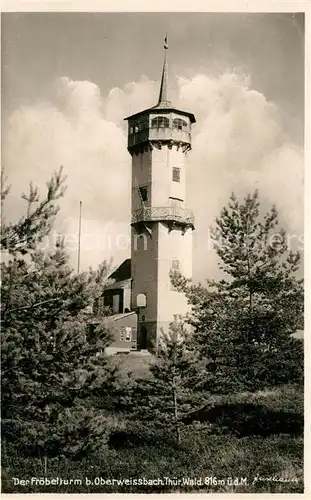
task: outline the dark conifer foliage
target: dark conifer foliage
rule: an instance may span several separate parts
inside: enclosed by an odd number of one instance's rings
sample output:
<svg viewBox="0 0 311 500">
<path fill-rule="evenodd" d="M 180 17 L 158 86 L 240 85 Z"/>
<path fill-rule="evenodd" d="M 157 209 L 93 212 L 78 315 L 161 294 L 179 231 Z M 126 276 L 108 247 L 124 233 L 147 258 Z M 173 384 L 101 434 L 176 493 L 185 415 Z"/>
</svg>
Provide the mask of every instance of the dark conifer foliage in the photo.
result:
<svg viewBox="0 0 311 500">
<path fill-rule="evenodd" d="M 2 340 L 2 436 L 5 441 L 14 443 L 24 455 L 69 455 L 78 456 L 98 445 L 105 435 L 105 424 L 91 399 L 94 393 L 101 402 L 101 408 L 108 404 L 116 379 L 116 369 L 103 351 L 111 340 L 110 326 L 105 317 L 95 319 L 92 310 L 93 301 L 101 294 L 108 275 L 108 266 L 104 262 L 98 269 L 76 274 L 69 264 L 69 258 L 61 241 L 49 251 L 44 252 L 34 248 L 48 232 L 58 208 L 53 204 L 63 193 L 63 178 L 57 173 L 48 184 L 48 195 L 42 202 L 33 194 L 38 192 L 32 187 L 27 213 L 16 225 L 5 225 L 7 261 L 2 263 L 1 290 L 2 318 L 1 332 Z M 90 321 L 97 320 L 90 337 Z"/>
<path fill-rule="evenodd" d="M 260 205 L 258 192 L 248 195 L 241 204 L 233 194 L 228 205 L 222 209 L 220 216 L 217 220 L 213 236 L 216 251 L 219 257 L 219 266 L 225 277 L 217 281 L 208 281 L 206 285 L 193 285 L 176 272 L 171 276 L 175 285 L 186 293 L 192 308 L 189 320 L 194 329 L 193 340 L 193 349 L 199 351 L 205 360 L 206 376 L 206 389 L 213 392 L 223 392 L 243 390 L 253 391 L 290 382 L 301 382 L 303 377 L 303 351 L 301 341 L 293 338 L 292 334 L 303 327 L 303 280 L 296 277 L 300 262 L 300 254 L 290 249 L 285 231 L 279 228 L 277 209 L 274 207 L 262 216 L 260 212 Z"/>
<path fill-rule="evenodd" d="M 165 430 L 167 434 L 167 439 L 173 438 L 179 444 L 182 438 L 183 417 L 191 411 L 203 405 L 208 401 L 207 395 L 202 392 L 201 384 L 203 367 L 198 354 L 189 345 L 189 333 L 181 322 L 173 322 L 168 333 L 162 332 L 158 342 L 155 361 L 150 366 L 150 377 L 136 380 L 132 392 L 132 400 L 127 402 L 127 410 L 131 409 L 136 417 L 148 425 L 152 425 L 159 430 Z"/>
<path fill-rule="evenodd" d="M 26 201 L 26 205 L 25 215 L 20 218 L 16 223 L 7 222 L 4 217 L 3 202 L 10 192 L 10 186 L 6 185 L 6 177 L 2 168 L 1 177 L 1 243 L 1 250 L 6 251 L 13 255 L 19 254 L 26 255 L 32 250 L 36 250 L 39 244 L 49 233 L 52 227 L 54 219 L 60 209 L 56 202 L 63 196 L 66 190 L 65 183 L 66 179 L 62 172 L 62 167 L 59 171 L 55 172 L 47 183 L 47 190 L 45 196 L 40 199 L 39 189 L 30 182 L 28 195 L 24 193 L 20 196 Z"/>
</svg>

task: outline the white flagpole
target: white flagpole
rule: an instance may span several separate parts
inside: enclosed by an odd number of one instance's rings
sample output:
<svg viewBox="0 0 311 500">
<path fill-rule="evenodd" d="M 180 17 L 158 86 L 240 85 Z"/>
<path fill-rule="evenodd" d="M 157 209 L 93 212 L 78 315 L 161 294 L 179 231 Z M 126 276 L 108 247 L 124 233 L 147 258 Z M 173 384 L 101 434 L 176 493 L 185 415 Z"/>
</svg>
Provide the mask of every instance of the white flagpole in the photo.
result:
<svg viewBox="0 0 311 500">
<path fill-rule="evenodd" d="M 80 201 L 79 210 L 79 222 L 78 239 L 78 255 L 77 268 L 77 272 L 79 275 L 80 267 L 80 255 L 81 237 L 81 224 L 82 206 L 82 201 Z"/>
</svg>

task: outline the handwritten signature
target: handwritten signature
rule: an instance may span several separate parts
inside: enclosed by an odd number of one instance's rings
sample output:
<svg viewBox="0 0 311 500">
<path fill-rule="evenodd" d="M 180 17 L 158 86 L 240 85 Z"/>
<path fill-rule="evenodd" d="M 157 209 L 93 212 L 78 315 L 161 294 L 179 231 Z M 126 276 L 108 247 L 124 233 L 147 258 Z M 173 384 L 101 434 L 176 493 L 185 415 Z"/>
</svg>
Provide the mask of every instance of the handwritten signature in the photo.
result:
<svg viewBox="0 0 311 500">
<path fill-rule="evenodd" d="M 299 479 L 295 476 L 290 478 L 288 477 L 283 477 L 276 475 L 263 477 L 258 474 L 254 477 L 252 484 L 254 485 L 258 482 L 270 482 L 289 483 L 298 483 Z"/>
</svg>

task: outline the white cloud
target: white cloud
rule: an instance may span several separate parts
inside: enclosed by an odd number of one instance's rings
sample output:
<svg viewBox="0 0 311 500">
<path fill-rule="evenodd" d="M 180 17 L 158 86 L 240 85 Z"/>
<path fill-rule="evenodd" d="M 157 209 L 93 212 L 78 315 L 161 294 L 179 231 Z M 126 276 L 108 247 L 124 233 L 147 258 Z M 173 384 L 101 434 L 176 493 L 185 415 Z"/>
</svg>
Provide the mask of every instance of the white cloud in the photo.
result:
<svg viewBox="0 0 311 500">
<path fill-rule="evenodd" d="M 10 124 L 4 147 L 5 166 L 12 184 L 12 195 L 6 207 L 6 213 L 16 217 L 22 213 L 22 202 L 18 202 L 19 193 L 27 188 L 28 181 L 32 180 L 42 189 L 53 171 L 63 164 L 69 189 L 61 203 L 61 215 L 56 226 L 67 233 L 77 232 L 78 222 L 79 200 L 83 200 L 84 230 L 99 232 L 102 225 L 112 221 L 116 223 L 129 220 L 130 192 L 130 158 L 126 149 L 126 140 L 123 132 L 115 123 L 104 118 L 102 100 L 99 89 L 95 84 L 88 82 L 73 82 L 66 78 L 62 78 L 53 85 L 49 104 L 38 102 L 16 109 L 10 119 Z M 96 246 L 93 252 L 88 250 L 88 257 L 82 259 L 85 266 L 99 263 L 108 254 Z"/>
<path fill-rule="evenodd" d="M 159 86 L 158 82 L 151 81 L 146 76 L 142 76 L 138 82 L 131 82 L 126 84 L 123 89 L 116 87 L 111 89 L 104 104 L 104 110 L 105 118 L 118 124 L 126 130 L 126 125 L 124 122 L 124 118 L 150 107 L 156 103 Z"/>
<path fill-rule="evenodd" d="M 126 149 L 126 125 L 122 118 L 156 103 L 159 84 L 143 77 L 137 82 L 128 83 L 123 89 L 113 88 L 106 97 L 101 97 L 99 88 L 93 83 L 72 81 L 65 76 L 53 84 L 49 102 L 36 102 L 16 109 L 12 114 L 4 143 L 3 159 L 13 185 L 11 201 L 6 207 L 11 216 L 20 214 L 21 206 L 16 200 L 21 190 L 25 190 L 29 179 L 42 186 L 54 170 L 63 165 L 68 178 L 69 189 L 62 203 L 62 211 L 58 225 L 64 232 L 76 234 L 79 199 L 83 199 L 83 230 L 90 240 L 93 233 L 96 242 L 91 249 L 88 243 L 82 241 L 82 266 L 95 265 L 112 253 L 116 263 L 129 254 L 124 245 L 129 233 L 130 205 L 130 169 L 131 159 Z M 196 114 L 197 122 L 193 130 L 193 151 L 189 159 L 189 207 L 194 210 L 197 222 L 194 268 L 196 277 L 215 274 L 215 256 L 206 250 L 206 231 L 233 190 L 242 195 L 258 187 L 265 204 L 276 203 L 289 232 L 302 231 L 303 167 L 302 151 L 289 141 L 279 119 L 277 108 L 260 93 L 251 88 L 250 78 L 234 73 L 226 73 L 218 77 L 198 73 L 193 79 L 178 78 L 178 88 L 173 92 L 180 97 L 173 104 Z M 107 248 L 107 233 L 113 242 L 111 249 Z"/>
<path fill-rule="evenodd" d="M 197 222 L 197 257 L 194 263 L 196 274 L 201 275 L 200 269 L 204 269 L 203 275 L 211 275 L 215 273 L 215 255 L 207 250 L 206 234 L 208 226 L 214 222 L 215 217 L 226 202 L 232 191 L 241 196 L 256 189 L 260 192 L 263 208 L 276 204 L 285 227 L 292 234 L 300 235 L 303 229 L 303 151 L 288 140 L 286 132 L 282 128 L 277 107 L 265 99 L 264 95 L 251 89 L 250 78 L 233 73 L 227 73 L 217 78 L 199 74 L 191 80 L 179 78 L 180 98 L 180 105 L 196 113 L 197 119 L 193 136 L 193 153 L 190 161 L 189 184 L 189 202 L 195 211 Z"/>
</svg>

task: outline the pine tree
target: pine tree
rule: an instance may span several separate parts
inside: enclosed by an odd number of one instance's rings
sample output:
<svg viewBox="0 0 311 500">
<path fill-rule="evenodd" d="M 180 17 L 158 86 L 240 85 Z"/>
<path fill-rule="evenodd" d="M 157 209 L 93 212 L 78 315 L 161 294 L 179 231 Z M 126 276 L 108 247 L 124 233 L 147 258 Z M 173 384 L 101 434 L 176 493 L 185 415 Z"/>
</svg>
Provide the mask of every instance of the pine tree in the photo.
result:
<svg viewBox="0 0 311 500">
<path fill-rule="evenodd" d="M 162 429 L 169 435 L 173 435 L 178 445 L 181 441 L 181 432 L 183 425 L 183 417 L 190 412 L 204 404 L 204 395 L 201 390 L 201 366 L 196 353 L 189 349 L 189 333 L 179 321 L 171 324 L 170 330 L 167 334 L 163 332 L 158 342 L 157 355 L 150 367 L 150 377 L 137 380 L 132 393 L 132 407 L 136 418 L 155 426 L 155 429 Z"/>
<path fill-rule="evenodd" d="M 303 281 L 296 276 L 300 261 L 300 252 L 293 253 L 288 247 L 287 234 L 279 228 L 277 211 L 274 206 L 261 219 L 258 192 L 245 198 L 242 204 L 232 195 L 228 206 L 224 207 L 216 221 L 216 227 L 213 234 L 216 251 L 220 259 L 219 266 L 225 277 L 218 281 L 207 281 L 207 287 L 200 285 L 193 285 L 182 277 L 175 274 L 172 278 L 176 286 L 185 292 L 192 307 L 192 315 L 189 319 L 194 328 L 193 340 L 195 348 L 199 350 L 206 363 L 206 387 L 213 392 L 227 392 L 233 390 L 254 390 L 286 383 L 301 381 L 303 376 L 303 356 L 301 342 L 291 335 L 303 327 Z"/>
<path fill-rule="evenodd" d="M 57 208 L 50 205 L 61 183 L 52 181 L 53 195 L 48 195 L 46 204 L 37 200 L 41 209 L 28 225 L 30 232 L 28 236 L 25 220 L 29 219 L 29 214 L 13 227 L 22 228 L 17 239 L 11 239 L 12 244 L 5 246 L 11 260 L 2 264 L 1 298 L 2 312 L 1 336 L 2 340 L 2 439 L 16 446 L 21 454 L 46 456 L 67 455 L 80 456 L 99 444 L 105 436 L 105 423 L 100 409 L 111 406 L 113 388 L 116 383 L 116 368 L 105 354 L 105 347 L 111 342 L 111 329 L 106 317 L 98 318 L 92 312 L 92 305 L 95 298 L 100 296 L 108 275 L 108 266 L 104 263 L 96 270 L 75 274 L 69 263 L 69 258 L 61 242 L 50 252 L 37 251 L 34 245 L 46 235 Z"/>
<path fill-rule="evenodd" d="M 7 222 L 4 217 L 4 202 L 10 191 L 10 186 L 6 185 L 7 178 L 4 175 L 4 168 L 1 172 L 1 235 L 0 242 L 2 251 L 6 251 L 12 255 L 20 254 L 25 255 L 31 251 L 36 249 L 38 245 L 49 233 L 52 227 L 54 219 L 59 210 L 59 206 L 55 203 L 63 196 L 66 190 L 65 183 L 66 179 L 63 175 L 61 167 L 59 171 L 55 172 L 47 183 L 47 191 L 45 197 L 40 199 L 38 188 L 31 182 L 29 186 L 29 194 L 22 193 L 21 197 L 27 202 L 26 214 L 15 223 Z"/>
</svg>

